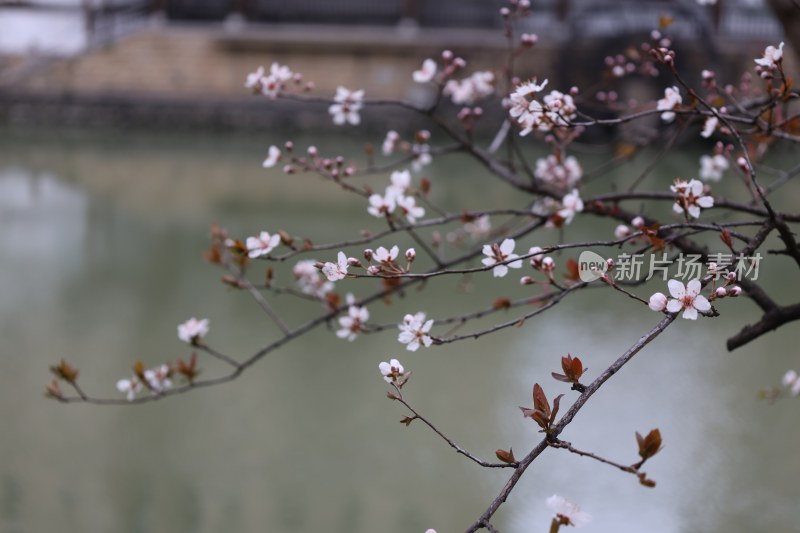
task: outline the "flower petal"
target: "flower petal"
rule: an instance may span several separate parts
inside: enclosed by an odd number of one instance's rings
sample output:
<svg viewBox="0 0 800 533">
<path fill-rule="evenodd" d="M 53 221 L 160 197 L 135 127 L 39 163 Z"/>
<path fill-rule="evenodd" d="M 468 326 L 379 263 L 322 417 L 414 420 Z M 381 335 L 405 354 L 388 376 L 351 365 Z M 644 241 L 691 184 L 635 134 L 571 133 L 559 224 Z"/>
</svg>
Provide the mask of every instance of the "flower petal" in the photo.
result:
<svg viewBox="0 0 800 533">
<path fill-rule="evenodd" d="M 695 297 L 693 303 L 693 307 L 697 310 L 701 312 L 706 312 L 711 310 L 711 304 L 703 295 L 699 295 Z"/>
<path fill-rule="evenodd" d="M 677 280 L 673 279 L 668 281 L 668 285 L 669 291 L 671 296 L 677 299 L 683 299 L 686 295 L 686 291 L 683 283 Z"/>
</svg>

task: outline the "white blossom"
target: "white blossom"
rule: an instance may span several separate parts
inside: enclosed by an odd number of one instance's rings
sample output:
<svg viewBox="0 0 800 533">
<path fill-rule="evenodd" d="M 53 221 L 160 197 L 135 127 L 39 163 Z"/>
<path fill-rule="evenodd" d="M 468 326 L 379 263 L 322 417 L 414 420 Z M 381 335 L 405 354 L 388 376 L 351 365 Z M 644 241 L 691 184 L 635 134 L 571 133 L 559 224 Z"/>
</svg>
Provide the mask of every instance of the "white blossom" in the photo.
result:
<svg viewBox="0 0 800 533">
<path fill-rule="evenodd" d="M 341 328 L 335 332 L 337 337 L 351 341 L 355 340 L 359 334 L 364 330 L 363 326 L 369 318 L 369 313 L 366 307 L 355 305 L 349 305 L 347 315 L 339 317 L 338 321 Z"/>
<path fill-rule="evenodd" d="M 679 196 L 673 206 L 673 210 L 679 214 L 688 213 L 688 215 L 694 218 L 699 218 L 701 212 L 701 208 L 711 208 L 714 204 L 714 200 L 712 196 L 705 196 L 703 183 L 698 180 L 693 179 L 688 182 L 681 180 L 676 180 L 674 185 L 669 188 Z"/>
<path fill-rule="evenodd" d="M 572 502 L 558 495 L 553 495 L 546 500 L 546 505 L 553 513 L 555 519 L 566 521 L 566 525 L 570 525 L 576 527 L 581 527 L 591 521 L 591 515 L 580 510 L 578 506 Z"/>
<path fill-rule="evenodd" d="M 388 362 L 382 362 L 379 364 L 379 368 L 384 380 L 388 383 L 396 382 L 404 374 L 404 368 L 400 362 L 396 359 L 392 359 Z"/>
<path fill-rule="evenodd" d="M 348 123 L 355 126 L 360 124 L 360 117 L 359 112 L 363 106 L 364 90 L 351 91 L 340 85 L 334 98 L 335 103 L 329 107 L 329 112 L 333 119 L 334 124 L 341 125 Z"/>
<path fill-rule="evenodd" d="M 711 116 L 706 119 L 701 135 L 701 136 L 705 138 L 709 138 L 714 132 L 718 126 L 720 120 L 715 116 Z"/>
<path fill-rule="evenodd" d="M 400 196 L 405 194 L 411 184 L 411 175 L 407 169 L 402 171 L 393 171 L 390 177 L 391 185 L 387 189 L 387 197 L 390 193 L 396 196 Z"/>
<path fill-rule="evenodd" d="M 564 220 L 565 224 L 569 224 L 577 213 L 582 211 L 584 207 L 583 202 L 579 195 L 577 189 L 573 189 L 571 192 L 563 197 L 561 202 L 563 207 L 556 213 Z"/>
<path fill-rule="evenodd" d="M 126 393 L 127 401 L 132 401 L 135 399 L 135 395 L 143 390 L 143 386 L 137 377 L 134 376 L 129 379 L 122 379 L 118 380 L 116 384 L 116 388 L 121 392 Z"/>
<path fill-rule="evenodd" d="M 248 250 L 248 256 L 251 258 L 257 258 L 268 254 L 279 244 L 281 239 L 279 234 L 271 234 L 263 230 L 257 237 L 251 236 L 246 238 L 246 246 Z"/>
<path fill-rule="evenodd" d="M 384 156 L 388 156 L 392 154 L 400 138 L 399 134 L 393 130 L 389 130 L 387 134 L 382 145 L 382 152 Z"/>
<path fill-rule="evenodd" d="M 382 218 L 391 213 L 395 210 L 396 206 L 395 194 L 390 194 L 387 190 L 387 194 L 383 196 L 377 193 L 370 195 L 368 201 L 370 205 L 367 209 L 368 213 L 378 218 Z"/>
<path fill-rule="evenodd" d="M 393 264 L 398 256 L 399 252 L 399 247 L 396 245 L 389 250 L 382 246 L 377 248 L 374 253 L 374 259 L 379 262 L 383 264 L 388 265 Z"/>
<path fill-rule="evenodd" d="M 443 89 L 442 94 L 450 97 L 453 103 L 457 105 L 470 105 L 490 95 L 494 92 L 494 85 L 495 78 L 493 73 L 488 71 L 482 71 L 480 72 L 474 72 L 470 77 L 460 80 L 449 79 Z"/>
<path fill-rule="evenodd" d="M 322 266 L 322 271 L 329 281 L 334 282 L 345 278 L 348 273 L 349 262 L 347 257 L 341 250 L 337 255 L 337 263 L 327 262 Z"/>
<path fill-rule="evenodd" d="M 479 240 L 489 235 L 491 231 L 491 224 L 489 215 L 483 215 L 470 222 L 465 223 L 463 228 L 465 233 L 475 240 Z"/>
<path fill-rule="evenodd" d="M 699 280 L 690 280 L 686 286 L 680 281 L 673 279 L 668 282 L 668 286 L 670 294 L 673 298 L 667 304 L 666 308 L 669 312 L 674 313 L 684 310 L 682 317 L 685 319 L 696 320 L 699 312 L 706 312 L 711 309 L 711 305 L 705 297 L 699 294 L 702 287 Z"/>
<path fill-rule="evenodd" d="M 421 68 L 412 73 L 413 82 L 422 83 L 430 82 L 434 77 L 437 71 L 437 63 L 432 59 L 429 58 L 424 60 Z"/>
<path fill-rule="evenodd" d="M 326 280 L 321 276 L 319 271 L 316 267 L 316 261 L 312 260 L 301 260 L 296 263 L 293 268 L 293 275 L 301 291 L 306 294 L 310 294 L 321 298 L 333 290 L 334 286 L 332 282 Z"/>
<path fill-rule="evenodd" d="M 399 196 L 396 201 L 398 206 L 404 213 L 409 223 L 414 224 L 418 218 L 424 217 L 425 213 L 424 208 L 416 205 L 416 199 L 412 196 Z"/>
<path fill-rule="evenodd" d="M 766 47 L 762 58 L 758 58 L 754 60 L 756 64 L 768 69 L 774 69 L 782 59 L 783 53 L 784 42 L 781 42 L 777 48 L 771 45 Z"/>
<path fill-rule="evenodd" d="M 521 268 L 522 264 L 522 260 L 518 259 L 519 256 L 513 252 L 516 244 L 514 239 L 509 238 L 504 240 L 499 244 L 488 244 L 484 245 L 482 251 L 486 257 L 482 259 L 482 264 L 486 266 L 496 265 L 493 269 L 493 277 L 504 277 L 507 273 L 509 268 Z M 506 261 L 512 261 L 507 264 L 499 264 Z"/>
<path fill-rule="evenodd" d="M 582 169 L 575 156 L 568 156 L 562 160 L 550 153 L 546 158 L 541 158 L 537 159 L 534 173 L 535 177 L 564 189 L 572 188 L 579 182 L 582 176 Z"/>
<path fill-rule="evenodd" d="M 800 396 L 800 377 L 794 370 L 790 370 L 785 373 L 782 379 L 782 384 L 789 389 L 791 396 L 796 397 Z"/>
<path fill-rule="evenodd" d="M 269 168 L 274 167 L 281 158 L 281 154 L 280 150 L 277 146 L 271 145 L 268 151 L 268 155 L 263 162 L 262 165 L 265 168 Z"/>
<path fill-rule="evenodd" d="M 419 349 L 420 345 L 427 347 L 431 345 L 433 341 L 429 334 L 434 321 L 431 319 L 426 321 L 426 314 L 423 312 L 419 312 L 413 315 L 409 313 L 405 315 L 402 323 L 398 326 L 400 331 L 398 338 L 399 343 L 406 344 L 407 351 L 415 351 Z"/>
<path fill-rule="evenodd" d="M 246 80 L 244 86 L 249 89 L 256 89 L 259 87 L 264 76 L 265 71 L 263 66 L 259 66 L 257 70 L 247 75 Z"/>
<path fill-rule="evenodd" d="M 725 171 L 729 168 L 730 164 L 727 158 L 721 154 L 717 154 L 712 156 L 706 155 L 701 156 L 700 161 L 700 167 L 699 176 L 702 180 L 711 181 L 720 181 Z"/>
<path fill-rule="evenodd" d="M 182 342 L 192 343 L 205 336 L 209 330 L 209 319 L 203 319 L 199 320 L 193 317 L 183 323 L 177 326 L 178 337 Z"/>
<path fill-rule="evenodd" d="M 675 86 L 666 88 L 664 98 L 657 101 L 657 110 L 664 111 L 661 115 L 662 120 L 669 122 L 674 121 L 675 114 L 672 110 L 682 103 L 682 99 L 677 86 Z"/>
<path fill-rule="evenodd" d="M 152 369 L 145 370 L 143 374 L 150 388 L 155 394 L 172 387 L 172 382 L 170 379 L 170 375 L 171 371 L 168 365 L 163 364 Z"/>
</svg>

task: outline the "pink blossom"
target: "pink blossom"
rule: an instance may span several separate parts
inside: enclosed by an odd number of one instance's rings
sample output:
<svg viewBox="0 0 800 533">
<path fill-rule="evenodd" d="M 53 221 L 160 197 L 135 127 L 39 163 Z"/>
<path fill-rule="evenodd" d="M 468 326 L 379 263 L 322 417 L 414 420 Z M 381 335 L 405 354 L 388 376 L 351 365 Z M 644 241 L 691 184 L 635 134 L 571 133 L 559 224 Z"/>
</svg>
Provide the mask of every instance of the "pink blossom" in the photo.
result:
<svg viewBox="0 0 800 533">
<path fill-rule="evenodd" d="M 348 273 L 349 261 L 346 255 L 340 251 L 337 255 L 337 263 L 327 262 L 322 266 L 322 271 L 329 281 L 334 282 L 345 278 Z"/>
<path fill-rule="evenodd" d="M 557 495 L 553 495 L 546 500 L 547 507 L 553 512 L 555 519 L 560 521 L 566 525 L 570 525 L 576 527 L 581 527 L 591 521 L 591 515 L 585 512 L 581 511 L 577 505 L 562 497 Z"/>
<path fill-rule="evenodd" d="M 382 246 L 377 248 L 374 253 L 374 259 L 382 264 L 389 265 L 393 264 L 398 256 L 399 252 L 399 247 L 396 245 L 389 250 Z"/>
<path fill-rule="evenodd" d="M 333 119 L 334 124 L 341 125 L 348 123 L 355 126 L 360 124 L 360 117 L 359 112 L 363 106 L 364 90 L 351 91 L 340 85 L 334 98 L 334 103 L 329 108 L 329 112 Z"/>
<path fill-rule="evenodd" d="M 723 177 L 724 173 L 730 166 L 728 159 L 723 154 L 717 154 L 712 156 L 706 155 L 701 156 L 700 161 L 700 166 L 699 177 L 705 181 L 719 181 Z"/>
<path fill-rule="evenodd" d="M 423 312 L 419 312 L 413 315 L 411 314 L 405 314 L 403 321 L 399 326 L 400 332 L 398 336 L 398 342 L 405 344 L 408 351 L 417 351 L 421 345 L 427 347 L 431 346 L 433 341 L 429 334 L 434 321 L 431 319 L 426 321 L 426 314 Z"/>
<path fill-rule="evenodd" d="M 386 196 L 382 196 L 376 193 L 371 195 L 368 200 L 370 205 L 367 209 L 368 213 L 378 218 L 382 218 L 394 211 L 396 207 L 395 195 L 387 192 Z"/>
<path fill-rule="evenodd" d="M 205 336 L 209 330 L 209 319 L 203 319 L 199 320 L 193 317 L 178 326 L 177 329 L 179 339 L 188 343 L 195 343 L 199 339 Z"/>
<path fill-rule="evenodd" d="M 263 230 L 258 237 L 247 237 L 246 242 L 246 246 L 248 250 L 248 255 L 251 259 L 267 255 L 279 244 L 281 239 L 279 234 L 271 234 Z"/>
<path fill-rule="evenodd" d="M 422 206 L 417 206 L 415 198 L 412 196 L 399 196 L 397 199 L 397 205 L 404 213 L 409 223 L 414 224 L 417 219 L 423 217 L 425 214 L 425 210 Z"/>
<path fill-rule="evenodd" d="M 561 202 L 563 207 L 557 213 L 564 221 L 565 223 L 569 224 L 577 213 L 583 210 L 584 206 L 583 202 L 579 195 L 577 189 L 573 189 L 571 192 L 563 197 Z"/>
<path fill-rule="evenodd" d="M 335 332 L 337 337 L 351 341 L 355 340 L 360 332 L 364 332 L 364 325 L 369 318 L 369 313 L 366 307 L 355 305 L 349 305 L 347 315 L 338 318 L 340 329 Z M 352 300 L 352 295 L 348 295 L 348 300 Z"/>
</svg>

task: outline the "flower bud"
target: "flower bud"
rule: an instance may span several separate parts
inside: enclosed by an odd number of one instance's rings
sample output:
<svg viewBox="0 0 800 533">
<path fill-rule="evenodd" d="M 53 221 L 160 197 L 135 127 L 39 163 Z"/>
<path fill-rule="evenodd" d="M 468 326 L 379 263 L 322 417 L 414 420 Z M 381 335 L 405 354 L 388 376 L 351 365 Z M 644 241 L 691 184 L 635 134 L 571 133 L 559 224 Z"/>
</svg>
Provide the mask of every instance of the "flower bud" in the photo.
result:
<svg viewBox="0 0 800 533">
<path fill-rule="evenodd" d="M 667 297 L 663 293 L 657 292 L 650 297 L 648 306 L 654 311 L 660 312 L 665 310 L 667 306 Z"/>
<path fill-rule="evenodd" d="M 523 285 L 530 285 L 535 283 L 535 280 L 530 276 L 524 276 L 520 279 L 520 283 Z"/>
<path fill-rule="evenodd" d="M 727 294 L 727 289 L 724 287 L 718 287 L 715 292 L 717 297 L 719 298 L 723 298 L 728 295 Z"/>
<path fill-rule="evenodd" d="M 352 257 L 348 257 L 348 262 L 349 266 L 357 267 L 361 267 L 361 263 L 359 259 Z"/>
<path fill-rule="evenodd" d="M 367 268 L 367 273 L 371 275 L 375 275 L 381 272 L 381 267 L 378 265 L 372 265 Z"/>
<path fill-rule="evenodd" d="M 742 290 L 741 287 L 737 286 L 733 286 L 733 287 L 728 288 L 728 295 L 732 297 L 737 297 L 741 294 Z"/>
<path fill-rule="evenodd" d="M 630 228 L 622 223 L 615 228 L 614 235 L 616 239 L 623 239 L 627 237 L 631 234 Z"/>
<path fill-rule="evenodd" d="M 406 259 L 409 263 L 414 261 L 416 257 L 416 253 L 414 248 L 410 248 L 406 250 L 405 255 Z"/>
<path fill-rule="evenodd" d="M 368 262 L 372 261 L 374 255 L 374 251 L 371 249 L 365 249 L 363 253 L 365 258 Z"/>
</svg>

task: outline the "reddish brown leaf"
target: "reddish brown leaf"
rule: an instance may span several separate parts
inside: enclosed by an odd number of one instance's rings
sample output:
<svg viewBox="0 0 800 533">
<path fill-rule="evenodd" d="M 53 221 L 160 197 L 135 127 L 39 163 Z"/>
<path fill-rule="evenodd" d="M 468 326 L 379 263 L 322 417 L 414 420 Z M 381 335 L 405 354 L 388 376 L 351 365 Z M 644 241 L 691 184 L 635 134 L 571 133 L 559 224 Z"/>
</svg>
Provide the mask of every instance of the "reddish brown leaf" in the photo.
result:
<svg viewBox="0 0 800 533">
<path fill-rule="evenodd" d="M 500 297 L 495 299 L 492 305 L 493 309 L 507 309 L 511 307 L 511 302 L 509 298 L 504 297 Z"/>
<path fill-rule="evenodd" d="M 639 449 L 639 455 L 645 460 L 653 456 L 659 452 L 662 446 L 662 440 L 659 429 L 655 428 L 649 432 L 646 437 L 642 437 L 637 431 L 636 436 L 637 442 Z"/>
<path fill-rule="evenodd" d="M 533 395 L 534 409 L 543 413 L 546 419 L 549 419 L 551 410 L 550 411 L 550 406 L 546 396 L 541 387 L 537 382 L 533 388 Z"/>
<path fill-rule="evenodd" d="M 508 451 L 501 449 L 496 450 L 496 457 L 502 462 L 508 464 L 513 464 L 518 463 L 513 453 L 513 449 L 511 447 Z"/>
<path fill-rule="evenodd" d="M 77 379 L 79 373 L 78 370 L 73 367 L 69 364 L 63 359 L 62 359 L 59 365 L 50 367 L 51 372 L 57 377 L 64 380 L 69 383 L 74 383 Z"/>
<path fill-rule="evenodd" d="M 565 278 L 571 281 L 579 281 L 579 266 L 576 260 L 572 258 L 569 258 L 566 263 L 566 271 Z"/>
</svg>

